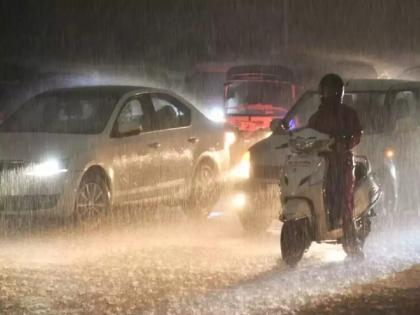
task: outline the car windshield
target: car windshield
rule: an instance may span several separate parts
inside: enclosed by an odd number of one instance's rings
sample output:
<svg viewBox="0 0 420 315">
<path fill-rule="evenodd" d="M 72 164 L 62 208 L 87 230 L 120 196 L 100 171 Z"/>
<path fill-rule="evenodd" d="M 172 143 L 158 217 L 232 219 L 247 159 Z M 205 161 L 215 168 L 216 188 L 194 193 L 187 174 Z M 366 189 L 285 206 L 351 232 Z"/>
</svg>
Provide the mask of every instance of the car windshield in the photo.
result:
<svg viewBox="0 0 420 315">
<path fill-rule="evenodd" d="M 55 133 L 72 134 L 94 134 L 102 132 L 117 102 L 117 97 L 113 94 L 107 92 L 87 90 L 67 90 L 38 95 L 25 103 L 0 126 L 0 132 L 6 133 L 11 132 Z"/>
<path fill-rule="evenodd" d="M 284 113 L 291 99 L 291 90 L 289 85 L 284 83 L 271 81 L 244 81 L 242 82 L 236 82 L 229 84 L 227 88 L 226 107 L 227 114 L 234 115 L 274 115 L 277 113 Z"/>
<path fill-rule="evenodd" d="M 386 91 L 348 91 L 344 96 L 344 101 L 343 103 L 354 108 L 358 115 L 365 134 L 370 134 L 381 133 L 390 127 L 391 113 L 385 102 L 386 96 Z M 311 116 L 317 111 L 320 103 L 318 92 L 306 92 L 299 100 L 287 115 L 286 119 L 291 129 L 301 128 L 307 125 Z"/>
</svg>

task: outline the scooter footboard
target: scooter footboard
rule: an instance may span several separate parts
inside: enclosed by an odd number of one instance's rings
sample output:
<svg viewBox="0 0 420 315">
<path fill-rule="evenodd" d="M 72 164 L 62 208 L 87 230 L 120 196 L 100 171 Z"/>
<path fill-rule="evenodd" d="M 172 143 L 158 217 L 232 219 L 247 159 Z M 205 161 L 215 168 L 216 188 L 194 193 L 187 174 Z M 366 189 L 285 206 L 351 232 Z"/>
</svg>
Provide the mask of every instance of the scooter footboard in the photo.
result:
<svg viewBox="0 0 420 315">
<path fill-rule="evenodd" d="M 283 205 L 283 209 L 279 219 L 283 222 L 305 218 L 308 218 L 312 222 L 312 213 L 311 206 L 309 201 L 303 198 L 292 198 L 287 200 Z"/>
</svg>

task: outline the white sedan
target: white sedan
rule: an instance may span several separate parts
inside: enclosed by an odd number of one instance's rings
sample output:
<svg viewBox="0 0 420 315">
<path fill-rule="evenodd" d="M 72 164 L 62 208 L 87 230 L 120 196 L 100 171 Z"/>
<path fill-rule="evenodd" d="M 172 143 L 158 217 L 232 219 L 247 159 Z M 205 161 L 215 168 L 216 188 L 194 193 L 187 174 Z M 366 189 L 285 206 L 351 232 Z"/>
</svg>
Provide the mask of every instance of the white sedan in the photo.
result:
<svg viewBox="0 0 420 315">
<path fill-rule="evenodd" d="M 209 120 L 189 102 L 170 92 L 151 88 L 124 86 L 97 86 L 55 90 L 35 96 L 23 105 L 0 126 L 0 215 L 43 215 L 65 217 L 73 216 L 81 220 L 109 211 L 113 205 L 129 205 L 147 202 L 172 202 L 187 201 L 194 206 L 188 213 L 194 215 L 204 215 L 216 197 L 217 176 L 228 167 L 229 157 L 223 126 Z"/>
</svg>

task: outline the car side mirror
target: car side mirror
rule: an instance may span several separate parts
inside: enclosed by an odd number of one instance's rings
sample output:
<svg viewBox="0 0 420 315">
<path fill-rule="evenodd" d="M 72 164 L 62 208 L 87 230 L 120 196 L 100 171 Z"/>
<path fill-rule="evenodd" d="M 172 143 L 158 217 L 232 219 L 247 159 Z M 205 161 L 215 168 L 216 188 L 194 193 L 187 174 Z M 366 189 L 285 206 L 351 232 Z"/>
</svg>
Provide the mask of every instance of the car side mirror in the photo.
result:
<svg viewBox="0 0 420 315">
<path fill-rule="evenodd" d="M 123 122 L 119 122 L 118 125 L 117 132 L 119 136 L 127 136 L 136 135 L 142 132 L 142 127 L 140 122 L 139 119 L 133 119 Z"/>
<path fill-rule="evenodd" d="M 234 97 L 234 94 L 231 88 L 230 89 L 230 85 L 229 83 L 225 83 L 224 86 L 225 92 L 226 90 L 225 98 L 226 100 Z"/>
<path fill-rule="evenodd" d="M 288 124 L 285 120 L 277 118 L 275 118 L 271 121 L 270 126 L 270 130 L 274 133 L 282 131 L 287 131 L 289 128 Z"/>
</svg>

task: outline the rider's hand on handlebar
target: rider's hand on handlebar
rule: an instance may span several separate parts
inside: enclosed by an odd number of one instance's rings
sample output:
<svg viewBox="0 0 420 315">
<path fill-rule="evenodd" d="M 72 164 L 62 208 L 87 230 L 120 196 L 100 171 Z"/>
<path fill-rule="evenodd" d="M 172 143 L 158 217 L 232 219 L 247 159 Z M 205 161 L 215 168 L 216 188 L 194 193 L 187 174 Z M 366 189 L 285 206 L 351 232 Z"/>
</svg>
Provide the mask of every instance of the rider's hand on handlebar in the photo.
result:
<svg viewBox="0 0 420 315">
<path fill-rule="evenodd" d="M 347 143 L 346 143 L 342 141 L 336 141 L 335 146 L 335 150 L 338 152 L 344 152 L 348 151 Z"/>
<path fill-rule="evenodd" d="M 334 138 L 334 141 L 331 147 L 334 151 L 341 153 L 341 152 L 345 152 L 349 150 L 348 146 L 348 142 L 347 138 L 343 136 L 339 136 Z"/>
</svg>

